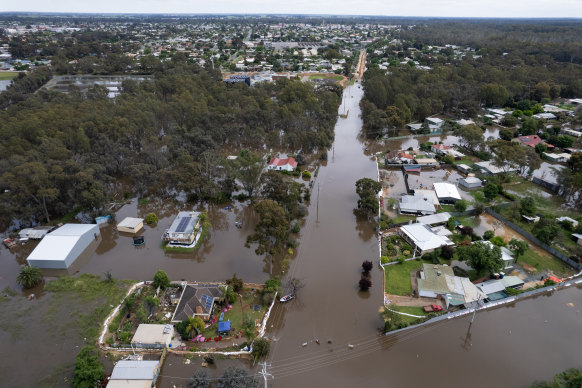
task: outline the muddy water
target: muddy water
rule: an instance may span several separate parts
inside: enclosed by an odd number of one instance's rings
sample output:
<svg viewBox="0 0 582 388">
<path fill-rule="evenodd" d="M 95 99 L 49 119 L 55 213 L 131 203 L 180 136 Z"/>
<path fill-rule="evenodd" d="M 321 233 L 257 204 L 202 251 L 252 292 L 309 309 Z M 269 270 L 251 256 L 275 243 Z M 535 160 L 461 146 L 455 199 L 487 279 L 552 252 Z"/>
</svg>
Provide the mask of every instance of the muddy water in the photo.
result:
<svg viewBox="0 0 582 388">
<path fill-rule="evenodd" d="M 312 204 L 297 256 L 288 275 L 300 279 L 306 286 L 299 291 L 296 299 L 286 304 L 277 304 L 269 323 L 268 335 L 274 340 L 270 356 L 272 364 L 284 368 L 284 360 L 325 347 L 314 342 L 317 337 L 324 343 L 328 338 L 338 343 L 346 343 L 357 337 L 375 336 L 380 325 L 377 312 L 382 302 L 382 273 L 375 267 L 372 272 L 372 287 L 370 292 L 362 293 L 357 290 L 362 260 L 378 260 L 378 242 L 373 224 L 365 218 L 358 217 L 354 212 L 357 202 L 355 190 L 355 181 L 363 177 L 376 178 L 375 161 L 362 153 L 366 146 L 358 137 L 361 124 L 358 105 L 362 92 L 356 85 L 344 90 L 344 103 L 349 114 L 346 119 L 340 118 L 335 129 L 335 143 L 327 167 L 321 169 L 312 197 Z M 292 379 L 288 379 L 283 386 L 298 386 Z M 307 347 L 301 347 L 307 341 Z M 317 386 L 311 383 L 306 386 Z M 319 186 L 319 202 L 317 190 Z"/>
</svg>

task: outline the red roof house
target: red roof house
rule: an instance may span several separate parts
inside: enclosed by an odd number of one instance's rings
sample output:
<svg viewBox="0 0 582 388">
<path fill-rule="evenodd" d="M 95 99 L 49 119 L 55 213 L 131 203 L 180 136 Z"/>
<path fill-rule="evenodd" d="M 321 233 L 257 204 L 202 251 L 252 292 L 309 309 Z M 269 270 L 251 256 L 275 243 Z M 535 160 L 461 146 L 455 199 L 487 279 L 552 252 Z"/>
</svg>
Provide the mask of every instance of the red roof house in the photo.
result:
<svg viewBox="0 0 582 388">
<path fill-rule="evenodd" d="M 276 157 L 272 158 L 268 165 L 268 169 L 272 170 L 283 171 L 281 170 L 289 171 L 291 171 L 290 172 L 295 170 L 297 166 L 297 161 L 293 158 L 280 159 Z"/>
<path fill-rule="evenodd" d="M 527 136 L 522 136 L 517 139 L 522 143 L 533 148 L 538 144 L 541 143 L 546 145 L 549 149 L 554 148 L 554 146 L 550 144 L 546 143 L 537 135 L 531 135 Z"/>
</svg>

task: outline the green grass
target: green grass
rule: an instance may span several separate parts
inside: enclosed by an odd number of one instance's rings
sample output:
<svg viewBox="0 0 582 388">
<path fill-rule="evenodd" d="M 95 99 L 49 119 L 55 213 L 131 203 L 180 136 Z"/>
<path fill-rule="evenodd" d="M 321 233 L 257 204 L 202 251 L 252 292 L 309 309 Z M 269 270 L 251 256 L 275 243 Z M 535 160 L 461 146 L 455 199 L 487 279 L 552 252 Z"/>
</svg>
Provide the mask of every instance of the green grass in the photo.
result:
<svg viewBox="0 0 582 388">
<path fill-rule="evenodd" d="M 408 261 L 402 264 L 398 264 L 390 265 L 385 267 L 385 290 L 388 294 L 408 296 L 412 294 L 412 288 L 410 278 L 410 272 L 421 267 L 422 266 L 422 262 L 418 260 L 411 260 L 413 261 Z"/>
<path fill-rule="evenodd" d="M 396 223 L 407 222 L 411 220 L 414 221 L 416 218 L 416 216 L 411 216 L 398 214 L 398 216 L 397 216 L 391 220 L 391 223 Z"/>
<path fill-rule="evenodd" d="M 11 80 L 17 76 L 18 74 L 18 72 L 3 71 L 1 72 L 0 73 L 0 80 Z"/>
<path fill-rule="evenodd" d="M 75 324 L 79 330 L 81 336 L 86 338 L 90 342 L 97 339 L 102 323 L 114 306 L 118 305 L 125 294 L 131 282 L 123 280 L 115 280 L 112 282 L 102 281 L 98 275 L 82 274 L 77 277 L 62 277 L 56 280 L 51 281 L 46 284 L 45 290 L 54 294 L 56 304 L 60 299 L 75 300 L 69 304 L 71 317 L 76 317 Z M 89 303 L 94 307 L 87 314 L 76 310 L 74 306 L 80 302 L 84 306 Z M 48 320 L 59 311 L 50 307 L 46 312 Z"/>
<path fill-rule="evenodd" d="M 225 313 L 224 320 L 231 320 L 231 334 L 233 335 L 242 330 L 243 319 L 248 315 L 254 321 L 258 319 L 262 319 L 265 313 L 267 308 L 261 304 L 260 295 L 259 291 L 247 291 L 243 293 L 242 304 L 238 297 L 236 302 L 232 304 L 232 308 Z M 218 336 L 218 321 L 207 328 L 203 330 L 201 334 L 205 337 L 214 337 Z M 257 312 L 249 307 L 255 304 L 261 305 L 261 309 Z M 220 316 L 220 311 L 215 309 L 214 316 Z"/>
<path fill-rule="evenodd" d="M 537 272 L 541 272 L 545 270 L 551 271 L 558 276 L 564 277 L 565 276 L 569 276 L 575 272 L 566 264 L 560 260 L 548 254 L 541 254 L 537 251 L 529 249 L 525 254 L 518 259 L 518 264 L 522 264 L 524 263 L 528 265 L 536 268 Z"/>
<path fill-rule="evenodd" d="M 473 158 L 469 156 L 466 156 L 462 158 L 457 160 L 456 158 L 454 162 L 455 165 L 464 164 L 470 167 L 472 167 L 475 163 L 473 160 Z"/>
<path fill-rule="evenodd" d="M 427 316 L 422 307 L 408 306 L 394 306 L 390 305 L 392 306 L 387 306 L 392 310 L 410 314 L 421 316 Z M 401 320 L 409 325 L 410 325 L 422 322 L 425 318 L 417 318 L 409 316 L 404 315 L 400 315 Z"/>
</svg>

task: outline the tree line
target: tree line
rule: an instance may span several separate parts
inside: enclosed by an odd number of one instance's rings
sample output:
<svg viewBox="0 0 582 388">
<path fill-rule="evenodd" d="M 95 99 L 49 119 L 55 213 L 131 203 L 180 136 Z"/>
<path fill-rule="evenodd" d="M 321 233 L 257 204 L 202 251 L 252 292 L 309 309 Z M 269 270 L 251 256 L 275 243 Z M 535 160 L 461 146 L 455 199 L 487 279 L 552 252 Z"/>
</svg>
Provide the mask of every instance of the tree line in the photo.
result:
<svg viewBox="0 0 582 388">
<path fill-rule="evenodd" d="M 297 81 L 283 80 L 250 88 L 245 85 L 227 85 L 221 82 L 220 74 L 189 63 L 173 61 L 164 62 L 164 68 L 152 82 L 123 81 L 122 94 L 114 99 L 107 98 L 108 90 L 96 84 L 84 95 L 74 88 L 67 94 L 43 90 L 31 95 L 29 90 L 15 92 L 15 84 L 1 95 L 5 109 L 0 112 L 0 171 L 1 181 L 0 220 L 4 229 L 15 219 L 31 224 L 50 220 L 78 208 L 91 212 L 102 207 L 117 182 L 124 180 L 131 183 L 135 195 L 142 196 L 148 193 L 162 197 L 174 196 L 182 192 L 195 199 L 225 200 L 237 189 L 235 179 L 243 173 L 244 167 L 225 161 L 224 148 L 233 150 L 235 155 L 242 148 L 263 150 L 265 146 L 290 152 L 307 154 L 331 145 L 341 89 L 330 84 L 319 87 Z"/>
</svg>

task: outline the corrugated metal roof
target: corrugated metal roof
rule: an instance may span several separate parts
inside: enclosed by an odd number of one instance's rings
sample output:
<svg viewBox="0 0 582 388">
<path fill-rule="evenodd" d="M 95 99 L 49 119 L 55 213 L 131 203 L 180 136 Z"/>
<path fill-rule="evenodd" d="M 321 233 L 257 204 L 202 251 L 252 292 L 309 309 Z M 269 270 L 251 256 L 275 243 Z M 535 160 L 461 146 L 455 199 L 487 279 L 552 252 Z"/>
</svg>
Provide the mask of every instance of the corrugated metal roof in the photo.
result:
<svg viewBox="0 0 582 388">
<path fill-rule="evenodd" d="M 156 371 L 158 367 L 159 361 L 142 361 L 124 360 L 120 360 L 115 366 L 112 373 L 111 378 L 113 380 L 153 380 Z"/>
</svg>

